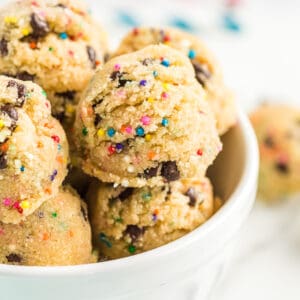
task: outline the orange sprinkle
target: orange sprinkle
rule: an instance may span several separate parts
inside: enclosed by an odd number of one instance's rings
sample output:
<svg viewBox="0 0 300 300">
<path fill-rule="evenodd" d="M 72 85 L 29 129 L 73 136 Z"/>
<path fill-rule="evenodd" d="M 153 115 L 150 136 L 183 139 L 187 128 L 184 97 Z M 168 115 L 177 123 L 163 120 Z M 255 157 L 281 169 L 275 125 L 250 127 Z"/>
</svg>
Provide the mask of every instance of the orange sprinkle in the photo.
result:
<svg viewBox="0 0 300 300">
<path fill-rule="evenodd" d="M 45 193 L 52 194 L 52 192 L 51 188 L 47 188 L 43 191 L 45 191 Z"/>
<path fill-rule="evenodd" d="M 95 63 L 96 66 L 100 65 L 102 63 L 98 60 L 96 60 Z"/>
<path fill-rule="evenodd" d="M 37 44 L 35 42 L 31 42 L 29 45 L 31 49 L 36 49 L 37 48 Z"/>
<path fill-rule="evenodd" d="M 61 163 L 62 165 L 64 162 L 64 157 L 60 155 L 56 157 L 57 162 Z"/>
<path fill-rule="evenodd" d="M 150 150 L 147 155 L 149 160 L 155 159 L 153 158 L 157 155 L 156 154 L 154 151 Z"/>
<path fill-rule="evenodd" d="M 45 241 L 49 239 L 49 237 L 50 237 L 48 233 L 44 233 L 43 236 L 42 240 L 43 239 Z"/>
<path fill-rule="evenodd" d="M 69 237 L 71 237 L 71 239 L 74 235 L 74 232 L 72 230 L 68 230 L 70 231 L 67 233 L 69 233 Z"/>
<path fill-rule="evenodd" d="M 87 108 L 87 114 L 88 116 L 92 116 L 93 114 L 93 109 L 91 106 Z"/>
<path fill-rule="evenodd" d="M 155 209 L 154 212 L 155 215 L 158 215 L 159 214 L 159 210 L 157 209 Z"/>
<path fill-rule="evenodd" d="M 37 144 L 38 149 L 39 148 L 43 148 L 44 144 L 43 146 L 43 143 L 39 141 Z"/>
<path fill-rule="evenodd" d="M 0 148 L 0 149 L 2 153 L 8 152 L 7 151 L 9 147 L 8 143 L 5 143 L 1 145 Z"/>
<path fill-rule="evenodd" d="M 55 126 L 52 124 L 46 123 L 45 122 L 44 127 L 51 129 Z"/>
</svg>

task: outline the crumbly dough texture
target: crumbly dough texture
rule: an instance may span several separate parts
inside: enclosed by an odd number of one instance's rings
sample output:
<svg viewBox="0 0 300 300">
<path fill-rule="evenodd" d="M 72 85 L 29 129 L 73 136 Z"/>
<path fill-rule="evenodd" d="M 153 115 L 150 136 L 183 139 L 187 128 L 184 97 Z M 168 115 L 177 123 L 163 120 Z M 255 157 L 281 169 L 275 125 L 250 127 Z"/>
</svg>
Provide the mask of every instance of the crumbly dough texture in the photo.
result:
<svg viewBox="0 0 300 300">
<path fill-rule="evenodd" d="M 43 202 L 57 194 L 60 185 L 65 177 L 67 172 L 68 154 L 68 146 L 65 134 L 59 122 L 51 116 L 51 106 L 41 88 L 32 82 L 25 82 L 0 75 L 0 221 L 7 223 L 18 223 L 40 206 Z"/>
<path fill-rule="evenodd" d="M 90 212 L 94 243 L 98 246 L 103 259 L 112 259 L 119 258 L 146 251 L 158 247 L 176 239 L 188 233 L 206 221 L 214 213 L 214 203 L 212 186 L 208 178 L 201 179 L 187 179 L 173 182 L 164 186 L 151 188 L 147 187 L 139 188 L 128 188 L 120 187 L 114 188 L 113 185 L 101 183 L 95 180 L 91 185 L 87 196 L 90 207 Z"/>
<path fill-rule="evenodd" d="M 215 125 L 215 121 L 212 112 L 204 99 L 205 95 L 202 88 L 195 80 L 193 68 L 188 59 L 179 52 L 167 46 L 160 45 L 147 47 L 139 51 L 110 60 L 96 74 L 79 104 L 77 110 L 75 129 L 76 140 L 82 159 L 82 165 L 85 172 L 105 182 L 113 182 L 125 186 L 140 187 L 145 185 L 156 186 L 182 178 L 189 178 L 197 176 L 204 176 L 206 169 L 212 162 L 221 149 L 221 145 Z"/>
<path fill-rule="evenodd" d="M 102 64 L 104 53 L 106 49 L 106 36 L 102 29 L 92 18 L 84 5 L 84 1 L 72 0 L 24 0 L 12 2 L 0 9 L 0 74 L 8 75 L 23 80 L 31 80 L 41 85 L 47 93 L 52 105 L 52 113 L 61 120 L 71 119 L 74 114 L 76 105 L 82 92 L 93 75 L 98 64 Z"/>
<path fill-rule="evenodd" d="M 259 194 L 260 198 L 270 201 L 283 198 L 292 194 L 300 192 L 300 109 L 298 108 L 277 104 L 264 104 L 252 113 L 250 117 L 256 133 L 259 144 L 260 154 Z"/>
<path fill-rule="evenodd" d="M 207 100 L 215 115 L 217 122 L 217 127 L 219 134 L 224 134 L 230 127 L 236 123 L 236 111 L 232 92 L 225 86 L 222 73 L 219 65 L 215 58 L 199 38 L 185 32 L 171 28 L 152 28 L 143 27 L 139 28 L 136 28 L 127 34 L 122 41 L 115 53 L 112 54 L 113 57 L 139 50 L 151 44 L 165 44 L 180 51 L 190 58 L 195 70 L 197 80 L 203 87 L 207 93 Z"/>
<path fill-rule="evenodd" d="M 34 266 L 56 266 L 82 264 L 94 262 L 95 258 L 92 256 L 91 233 L 90 225 L 87 216 L 87 209 L 86 205 L 77 195 L 74 191 L 68 188 L 64 188 L 52 199 L 46 202 L 30 216 L 18 224 L 4 224 L 0 222 L 0 263 L 7 264 Z"/>
</svg>

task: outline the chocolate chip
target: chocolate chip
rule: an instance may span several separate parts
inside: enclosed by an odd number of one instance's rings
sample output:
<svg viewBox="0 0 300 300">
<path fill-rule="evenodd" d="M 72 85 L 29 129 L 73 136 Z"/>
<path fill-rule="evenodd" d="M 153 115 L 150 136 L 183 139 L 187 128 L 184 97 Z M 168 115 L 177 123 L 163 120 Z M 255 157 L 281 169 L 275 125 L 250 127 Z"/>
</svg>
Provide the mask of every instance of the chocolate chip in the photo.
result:
<svg viewBox="0 0 300 300">
<path fill-rule="evenodd" d="M 162 163 L 161 174 L 168 182 L 178 180 L 180 177 L 180 173 L 177 167 L 177 165 L 175 161 L 168 161 Z"/>
<path fill-rule="evenodd" d="M 133 194 L 134 189 L 132 188 L 126 188 L 125 190 L 120 193 L 118 197 L 122 202 L 128 198 Z"/>
<path fill-rule="evenodd" d="M 278 161 L 275 165 L 276 168 L 280 173 L 287 174 L 289 173 L 289 168 L 287 164 L 287 163 L 280 161 Z"/>
<path fill-rule="evenodd" d="M 57 4 L 56 7 L 60 7 L 64 9 L 68 7 L 63 4 Z"/>
<path fill-rule="evenodd" d="M 7 256 L 6 257 L 7 261 L 11 263 L 21 263 L 22 259 L 23 258 L 19 255 L 15 253 L 12 253 Z"/>
<path fill-rule="evenodd" d="M 118 84 L 117 88 L 122 87 L 124 87 L 125 86 L 127 82 L 131 82 L 133 80 L 128 79 L 124 79 L 123 76 L 124 75 L 128 73 L 124 73 L 119 71 L 114 71 L 110 76 L 110 78 L 114 81 L 118 80 L 119 84 Z"/>
<path fill-rule="evenodd" d="M 8 54 L 8 41 L 6 39 L 2 38 L 0 41 L 0 52 L 2 56 L 7 56 Z"/>
<path fill-rule="evenodd" d="M 71 100 L 74 100 L 76 95 L 76 92 L 74 91 L 64 91 L 66 92 L 55 93 L 55 96 L 60 97 Z"/>
<path fill-rule="evenodd" d="M 264 140 L 265 147 L 266 146 L 269 148 L 273 148 L 274 146 L 274 141 L 272 137 L 271 136 L 267 136 Z"/>
<path fill-rule="evenodd" d="M 194 188 L 193 189 L 192 187 L 187 190 L 187 191 L 184 195 L 189 197 L 190 200 L 188 204 L 189 206 L 194 207 L 196 205 L 197 199 L 197 193 Z"/>
<path fill-rule="evenodd" d="M 153 64 L 154 60 L 155 59 L 149 58 L 147 58 L 143 60 L 142 63 L 144 66 L 149 66 L 147 65 Z"/>
<path fill-rule="evenodd" d="M 134 242 L 144 233 L 145 229 L 143 228 L 141 228 L 136 225 L 128 225 L 125 231 L 125 234 L 128 234 L 130 237 L 132 241 L 133 242 Z"/>
<path fill-rule="evenodd" d="M 98 124 L 102 121 L 102 117 L 98 114 L 95 114 L 94 125 L 96 126 L 100 125 Z"/>
<path fill-rule="evenodd" d="M 39 15 L 35 13 L 32 13 L 31 16 L 30 24 L 33 30 L 32 36 L 33 36 L 36 38 L 41 38 L 45 36 L 49 33 L 50 30 L 49 25 L 45 19 L 44 19 Z"/>
<path fill-rule="evenodd" d="M 10 80 L 7 85 L 7 87 L 16 87 L 17 89 L 18 94 L 17 103 L 16 103 L 18 107 L 21 107 L 23 104 L 25 100 L 26 89 L 25 85 L 19 83 L 13 80 Z"/>
<path fill-rule="evenodd" d="M 0 168 L 1 170 L 7 168 L 7 157 L 5 153 L 0 153 Z"/>
<path fill-rule="evenodd" d="M 157 176 L 158 170 L 158 166 L 156 167 L 149 168 L 145 170 L 144 171 L 143 177 L 147 179 L 149 179 L 153 177 Z"/>
<path fill-rule="evenodd" d="M 85 221 L 88 222 L 88 214 L 86 209 L 81 205 L 80 209 L 81 211 L 81 213 Z"/>
<path fill-rule="evenodd" d="M 206 82 L 211 76 L 210 72 L 199 63 L 195 61 L 192 62 L 195 71 L 195 75 L 198 82 L 204 87 Z"/>
<path fill-rule="evenodd" d="M 4 104 L 6 105 L 1 106 L 0 110 L 8 115 L 12 120 L 16 122 L 18 119 L 18 113 L 16 109 L 15 109 L 13 105 L 9 104 Z"/>
<path fill-rule="evenodd" d="M 30 74 L 27 72 L 22 72 L 17 74 L 16 73 L 15 78 L 16 78 L 20 80 L 27 81 L 33 81 L 35 77 L 34 75 Z"/>
<path fill-rule="evenodd" d="M 94 69 L 96 68 L 96 51 L 90 46 L 88 46 L 86 47 L 87 51 L 88 57 L 91 62 Z"/>
</svg>

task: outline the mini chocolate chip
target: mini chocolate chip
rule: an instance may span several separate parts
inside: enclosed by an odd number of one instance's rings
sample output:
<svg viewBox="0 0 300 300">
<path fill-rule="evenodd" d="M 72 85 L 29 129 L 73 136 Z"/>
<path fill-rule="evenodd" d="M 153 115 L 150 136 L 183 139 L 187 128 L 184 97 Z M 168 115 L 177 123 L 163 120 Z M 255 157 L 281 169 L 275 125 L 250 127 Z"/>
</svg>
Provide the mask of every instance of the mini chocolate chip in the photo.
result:
<svg viewBox="0 0 300 300">
<path fill-rule="evenodd" d="M 65 116 L 65 112 L 63 110 L 62 112 L 54 113 L 52 113 L 54 117 L 58 120 L 62 122 L 64 120 Z"/>
<path fill-rule="evenodd" d="M 99 125 L 99 124 L 102 120 L 102 118 L 99 114 L 95 114 L 95 116 L 94 123 L 95 127 Z"/>
<path fill-rule="evenodd" d="M 153 177 L 157 176 L 158 170 L 158 166 L 156 167 L 149 168 L 145 170 L 144 171 L 143 177 L 147 179 L 149 179 Z"/>
<path fill-rule="evenodd" d="M 195 61 L 192 62 L 195 71 L 195 75 L 198 82 L 203 86 L 205 86 L 206 80 L 210 78 L 211 76 L 210 72 L 206 69 L 199 63 Z"/>
<path fill-rule="evenodd" d="M 26 72 L 22 72 L 15 75 L 15 79 L 16 78 L 20 80 L 27 81 L 33 81 L 35 77 L 34 75 L 30 74 L 29 73 L 25 71 Z"/>
<path fill-rule="evenodd" d="M 55 96 L 65 98 L 70 100 L 74 100 L 74 99 L 76 95 L 76 91 L 64 91 L 66 92 L 55 93 Z"/>
<path fill-rule="evenodd" d="M 86 222 L 88 221 L 88 214 L 86 209 L 81 205 L 80 209 L 81 211 L 81 213 L 83 217 Z"/>
<path fill-rule="evenodd" d="M 88 57 L 92 64 L 92 66 L 95 70 L 96 66 L 96 51 L 90 46 L 88 46 L 86 47 L 87 51 Z"/>
<path fill-rule="evenodd" d="M 18 119 L 18 113 L 16 109 L 15 109 L 13 105 L 9 104 L 4 104 L 6 105 L 1 106 L 0 110 L 3 112 L 5 112 L 12 120 L 16 122 Z"/>
<path fill-rule="evenodd" d="M 123 76 L 124 75 L 128 74 L 126 73 L 125 73 L 118 71 L 114 71 L 110 76 L 110 78 L 114 81 L 116 81 L 118 79 L 119 84 L 118 84 L 117 88 L 122 87 L 124 87 L 125 86 L 127 82 L 131 82 L 133 80 L 128 79 L 124 79 Z"/>
<path fill-rule="evenodd" d="M 15 253 L 11 253 L 7 256 L 6 257 L 7 261 L 13 263 L 21 263 L 22 259 L 23 258 L 19 255 Z"/>
<path fill-rule="evenodd" d="M 289 172 L 289 168 L 287 164 L 287 163 L 279 161 L 275 164 L 276 169 L 281 173 L 286 174 L 290 173 Z"/>
<path fill-rule="evenodd" d="M 30 24 L 33 30 L 32 36 L 33 36 L 36 38 L 41 38 L 45 36 L 49 33 L 50 29 L 48 24 L 46 20 L 41 17 L 41 15 L 34 13 L 32 13 L 31 16 Z"/>
<path fill-rule="evenodd" d="M 128 198 L 133 194 L 134 189 L 132 188 L 126 188 L 125 190 L 120 193 L 118 197 L 122 202 Z"/>
<path fill-rule="evenodd" d="M 68 7 L 66 6 L 65 5 L 60 3 L 61 4 L 57 4 L 56 7 L 60 7 L 64 9 Z"/>
<path fill-rule="evenodd" d="M 2 56 L 7 56 L 8 54 L 8 41 L 6 39 L 2 38 L 0 41 L 0 52 Z"/>
<path fill-rule="evenodd" d="M 143 228 L 141 228 L 136 225 L 127 225 L 127 227 L 125 231 L 125 234 L 128 234 L 130 237 L 132 241 L 133 242 L 134 242 L 144 233 L 145 229 Z"/>
<path fill-rule="evenodd" d="M 147 58 L 143 60 L 142 63 L 144 66 L 149 66 L 147 65 L 153 64 L 154 60 L 155 59 L 149 58 Z"/>
<path fill-rule="evenodd" d="M 196 205 L 197 199 L 197 193 L 194 188 L 193 189 L 192 187 L 187 190 L 187 191 L 184 195 L 189 197 L 190 200 L 188 204 L 189 206 L 194 207 Z"/>
<path fill-rule="evenodd" d="M 274 141 L 272 137 L 271 136 L 267 136 L 264 140 L 265 147 L 266 146 L 269 148 L 273 148 L 274 146 Z"/>
<path fill-rule="evenodd" d="M 25 85 L 19 83 L 13 80 L 9 80 L 7 87 L 15 87 L 17 88 L 18 96 L 16 105 L 19 107 L 21 107 L 23 104 L 25 100 L 26 89 Z"/>
<path fill-rule="evenodd" d="M 180 173 L 177 167 L 177 165 L 175 161 L 168 161 L 162 163 L 161 174 L 168 182 L 178 180 L 180 177 Z"/>
<path fill-rule="evenodd" d="M 5 153 L 0 153 L 0 169 L 3 169 L 7 168 L 7 157 Z"/>
</svg>

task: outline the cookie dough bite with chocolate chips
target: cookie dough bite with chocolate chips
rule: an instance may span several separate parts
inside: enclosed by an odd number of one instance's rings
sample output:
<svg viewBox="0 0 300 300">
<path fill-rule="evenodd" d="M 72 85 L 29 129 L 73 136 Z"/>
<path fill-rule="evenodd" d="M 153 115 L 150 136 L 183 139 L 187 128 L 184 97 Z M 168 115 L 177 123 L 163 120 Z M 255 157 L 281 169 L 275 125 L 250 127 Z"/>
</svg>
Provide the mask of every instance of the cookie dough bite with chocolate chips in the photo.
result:
<svg viewBox="0 0 300 300">
<path fill-rule="evenodd" d="M 39 84 L 45 90 L 52 105 L 52 111 L 55 117 L 65 122 L 65 117 L 72 117 L 81 93 L 94 73 L 97 65 L 102 63 L 104 54 L 106 50 L 106 37 L 102 29 L 92 18 L 88 12 L 83 1 L 73 0 L 23 0 L 12 2 L 0 9 L 0 73 L 23 80 L 31 80 Z"/>
<path fill-rule="evenodd" d="M 158 247 L 174 240 L 188 233 L 203 223 L 213 214 L 214 208 L 214 204 L 212 187 L 208 178 L 201 179 L 191 179 L 176 181 L 161 187 L 125 188 L 120 186 L 116 188 L 109 184 L 104 184 L 96 181 L 91 184 L 87 197 L 90 205 L 91 222 L 94 242 L 99 248 L 101 255 L 108 259 L 113 259 L 127 256 L 143 252 Z"/>
<path fill-rule="evenodd" d="M 300 193 L 300 109 L 295 107 L 290 107 L 285 105 L 275 104 L 265 104 L 258 108 L 251 115 L 251 120 L 255 130 L 259 144 L 260 154 L 259 194 L 261 198 L 270 201 L 286 197 L 294 193 Z"/>
<path fill-rule="evenodd" d="M 55 197 L 46 202 L 31 215 L 18 224 L 4 224 L 0 222 L 0 263 L 7 264 L 34 266 L 56 266 L 82 264 L 94 262 L 96 259 L 92 256 L 91 233 L 90 225 L 87 216 L 87 210 L 86 205 L 78 196 L 74 191 L 66 187 L 59 192 Z"/>
<path fill-rule="evenodd" d="M 78 105 L 75 126 L 76 139 L 82 160 L 82 165 L 85 172 L 105 182 L 113 182 L 125 186 L 140 187 L 146 185 L 155 186 L 183 178 L 190 178 L 196 176 L 203 176 L 207 168 L 222 148 L 215 125 L 215 121 L 207 103 L 204 99 L 205 95 L 200 85 L 196 82 L 192 66 L 187 58 L 179 52 L 166 46 L 158 46 L 150 46 L 134 53 L 115 58 L 106 63 L 102 69 L 98 71 L 89 86 L 84 96 Z"/>
<path fill-rule="evenodd" d="M 32 82 L 25 82 L 0 75 L 0 221 L 7 223 L 17 223 L 29 215 L 45 201 L 57 194 L 58 189 L 66 175 L 67 171 L 68 155 L 68 146 L 65 134 L 61 126 L 57 120 L 51 116 L 51 111 L 50 104 L 41 88 Z"/>
<path fill-rule="evenodd" d="M 198 37 L 176 29 L 170 28 L 166 28 L 162 29 L 158 28 L 151 28 L 143 27 L 141 28 L 136 28 L 132 31 L 124 38 L 116 51 L 112 56 L 117 56 L 139 50 L 151 44 L 165 44 L 180 51 L 190 59 L 195 70 L 196 78 L 199 83 L 204 88 L 207 93 L 207 100 L 216 117 L 217 123 L 217 127 L 219 134 L 223 134 L 232 126 L 236 123 L 236 112 L 233 94 L 225 85 L 223 80 L 223 76 L 218 63 L 213 55 Z"/>
</svg>

